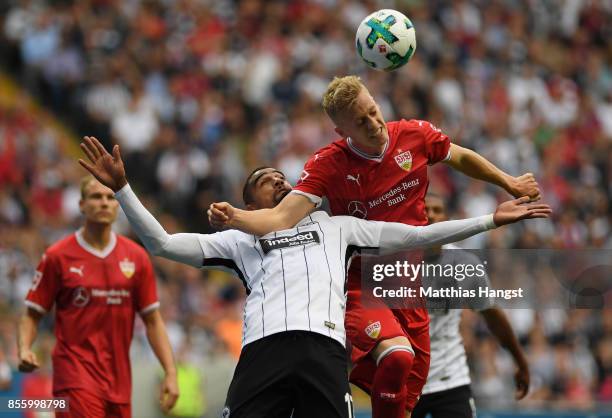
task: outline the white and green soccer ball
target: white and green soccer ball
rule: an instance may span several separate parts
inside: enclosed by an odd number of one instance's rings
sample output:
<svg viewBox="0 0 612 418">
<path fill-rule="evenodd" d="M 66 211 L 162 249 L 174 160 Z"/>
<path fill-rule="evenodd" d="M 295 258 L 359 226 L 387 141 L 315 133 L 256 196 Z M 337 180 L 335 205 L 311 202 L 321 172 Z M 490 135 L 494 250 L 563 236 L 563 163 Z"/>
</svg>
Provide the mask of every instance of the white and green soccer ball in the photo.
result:
<svg viewBox="0 0 612 418">
<path fill-rule="evenodd" d="M 356 46 L 358 55 L 372 68 L 383 71 L 392 71 L 406 64 L 412 57 L 416 49 L 416 33 L 411 21 L 403 14 L 395 10 L 389 9 L 382 9 L 367 16 L 359 25 L 356 35 Z"/>
</svg>

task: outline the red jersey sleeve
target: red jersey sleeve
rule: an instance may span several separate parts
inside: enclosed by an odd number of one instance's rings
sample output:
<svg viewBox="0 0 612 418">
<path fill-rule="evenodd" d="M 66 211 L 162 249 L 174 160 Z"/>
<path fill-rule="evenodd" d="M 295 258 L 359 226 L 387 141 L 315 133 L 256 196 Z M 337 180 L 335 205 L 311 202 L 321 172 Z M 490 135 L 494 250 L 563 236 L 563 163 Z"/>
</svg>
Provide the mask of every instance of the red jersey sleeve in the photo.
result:
<svg viewBox="0 0 612 418">
<path fill-rule="evenodd" d="M 55 255 L 47 252 L 43 256 L 36 270 L 34 277 L 32 286 L 26 296 L 25 304 L 29 307 L 43 314 L 51 310 L 53 306 L 56 297 L 61 285 L 61 270 L 59 261 Z"/>
<path fill-rule="evenodd" d="M 304 195 L 318 206 L 321 202 L 321 198 L 328 195 L 329 186 L 328 182 L 333 176 L 329 175 L 334 171 L 332 158 L 328 156 L 324 149 L 313 155 L 306 163 L 299 179 L 292 192 Z"/>
<path fill-rule="evenodd" d="M 159 304 L 157 293 L 155 276 L 152 264 L 147 254 L 142 253 L 141 258 L 141 269 L 135 291 L 135 298 L 136 310 L 142 315 L 158 308 Z"/>
<path fill-rule="evenodd" d="M 428 162 L 429 166 L 449 158 L 450 142 L 450 138 L 441 131 L 441 130 L 431 123 L 426 121 L 418 121 L 420 129 L 423 135 Z"/>
</svg>

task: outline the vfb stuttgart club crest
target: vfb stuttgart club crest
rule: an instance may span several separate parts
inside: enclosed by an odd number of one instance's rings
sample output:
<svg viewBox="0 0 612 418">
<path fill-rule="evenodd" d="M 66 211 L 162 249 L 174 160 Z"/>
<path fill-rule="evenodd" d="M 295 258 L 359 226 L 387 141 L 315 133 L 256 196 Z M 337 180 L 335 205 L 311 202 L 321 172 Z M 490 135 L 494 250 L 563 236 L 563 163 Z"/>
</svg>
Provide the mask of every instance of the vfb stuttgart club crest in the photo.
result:
<svg viewBox="0 0 612 418">
<path fill-rule="evenodd" d="M 368 325 L 365 329 L 366 334 L 371 338 L 373 339 L 377 339 L 380 334 L 381 328 L 381 324 L 379 320 Z"/>
<path fill-rule="evenodd" d="M 405 151 L 395 156 L 394 157 L 394 158 L 399 167 L 406 171 L 410 171 L 412 167 L 412 156 L 410 152 L 411 151 Z"/>
<path fill-rule="evenodd" d="M 120 269 L 126 278 L 130 279 L 133 275 L 135 272 L 135 263 L 126 258 L 123 261 L 119 262 L 119 265 Z"/>
</svg>

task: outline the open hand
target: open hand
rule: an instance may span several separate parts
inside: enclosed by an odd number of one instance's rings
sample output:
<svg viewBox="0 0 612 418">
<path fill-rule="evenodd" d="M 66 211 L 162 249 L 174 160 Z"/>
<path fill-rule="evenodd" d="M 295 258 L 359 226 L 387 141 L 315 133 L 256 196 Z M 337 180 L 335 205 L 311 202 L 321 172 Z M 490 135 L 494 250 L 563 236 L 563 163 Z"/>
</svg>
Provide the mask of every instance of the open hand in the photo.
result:
<svg viewBox="0 0 612 418">
<path fill-rule="evenodd" d="M 90 164 L 82 159 L 78 160 L 80 165 L 90 172 L 98 181 L 116 192 L 127 184 L 127 180 L 124 165 L 120 155 L 119 146 L 117 145 L 113 146 L 112 156 L 95 137 L 85 136 L 80 146 L 82 150 L 90 161 Z"/>
<path fill-rule="evenodd" d="M 500 226 L 516 222 L 525 219 L 544 218 L 548 218 L 552 211 L 549 205 L 537 203 L 529 203 L 531 199 L 529 196 L 524 196 L 519 198 L 501 203 L 497 208 L 494 214 L 494 221 L 497 226 Z"/>
</svg>

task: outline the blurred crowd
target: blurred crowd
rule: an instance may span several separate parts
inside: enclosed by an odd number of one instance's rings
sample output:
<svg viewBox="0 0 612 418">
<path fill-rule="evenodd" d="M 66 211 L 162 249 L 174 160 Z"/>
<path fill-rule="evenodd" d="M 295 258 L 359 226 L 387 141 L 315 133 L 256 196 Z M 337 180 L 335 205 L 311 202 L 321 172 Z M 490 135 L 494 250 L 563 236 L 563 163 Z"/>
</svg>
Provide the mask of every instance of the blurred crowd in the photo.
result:
<svg viewBox="0 0 612 418">
<path fill-rule="evenodd" d="M 500 230 L 464 244 L 476 248 L 612 248 L 612 3 L 604 0 L 415 0 L 381 1 L 329 0 L 10 0 L 0 3 L 0 65 L 53 115 L 34 111 L 20 95 L 0 107 L 0 388 L 8 360 L 14 365 L 15 346 L 12 325 L 43 248 L 79 225 L 77 180 L 82 174 L 72 155 L 47 122 L 57 118 L 80 135 L 95 135 L 106 144 L 120 143 L 130 179 L 146 204 L 169 231 L 211 232 L 204 211 L 212 201 L 227 200 L 240 205 L 241 184 L 248 170 L 259 164 L 273 164 L 295 182 L 309 154 L 335 138 L 332 125 L 321 109 L 320 98 L 333 75 L 359 74 L 381 106 L 387 120 L 416 118 L 433 121 L 459 145 L 474 149 L 512 175 L 535 172 L 545 200 L 555 211 L 553 219 Z M 532 362 L 534 394 L 524 405 L 536 407 L 552 402 L 560 408 L 590 408 L 596 402 L 612 402 L 612 317 L 610 311 L 509 311 Z M 175 347 L 192 347 L 193 353 L 239 353 L 242 288 L 222 274 L 206 273 L 156 259 L 163 311 Z M 390 74 L 368 70 L 354 51 L 354 32 L 362 18 L 383 6 L 398 9 L 410 17 L 416 29 L 418 48 L 408 67 Z M 478 399 L 499 407 L 503 398 L 511 402 L 512 364 L 469 314 L 465 328 Z M 448 198 L 454 218 L 489 214 L 505 193 L 453 173 L 441 164 L 431 168 L 431 188 Z M 118 230 L 129 232 L 123 219 Z"/>
</svg>

